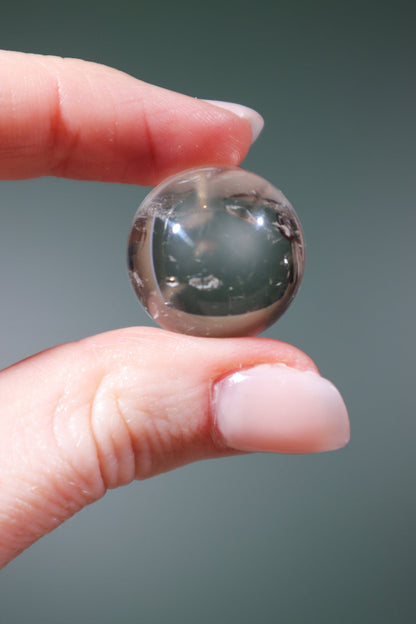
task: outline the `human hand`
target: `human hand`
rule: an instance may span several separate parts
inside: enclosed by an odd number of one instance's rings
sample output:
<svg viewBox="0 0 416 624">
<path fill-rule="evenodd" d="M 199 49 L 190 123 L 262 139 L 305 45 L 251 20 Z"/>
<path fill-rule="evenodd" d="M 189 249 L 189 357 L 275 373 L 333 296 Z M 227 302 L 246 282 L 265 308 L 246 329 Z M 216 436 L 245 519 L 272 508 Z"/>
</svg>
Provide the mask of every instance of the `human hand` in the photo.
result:
<svg viewBox="0 0 416 624">
<path fill-rule="evenodd" d="M 251 451 L 306 453 L 338 449 L 349 441 L 349 424 L 345 406 L 335 386 L 321 378 L 311 359 L 290 345 L 263 338 L 213 339 L 188 337 L 151 328 L 129 328 L 96 336 L 48 350 L 0 372 L 0 566 L 88 504 L 102 497 L 106 490 L 201 459 Z M 116 70 L 78 60 L 0 52 L 0 179 L 19 179 L 47 175 L 84 179 L 152 185 L 171 174 L 190 167 L 209 164 L 237 165 L 244 157 L 254 136 L 261 128 L 261 118 L 251 110 L 227 105 L 218 106 L 145 84 Z"/>
</svg>

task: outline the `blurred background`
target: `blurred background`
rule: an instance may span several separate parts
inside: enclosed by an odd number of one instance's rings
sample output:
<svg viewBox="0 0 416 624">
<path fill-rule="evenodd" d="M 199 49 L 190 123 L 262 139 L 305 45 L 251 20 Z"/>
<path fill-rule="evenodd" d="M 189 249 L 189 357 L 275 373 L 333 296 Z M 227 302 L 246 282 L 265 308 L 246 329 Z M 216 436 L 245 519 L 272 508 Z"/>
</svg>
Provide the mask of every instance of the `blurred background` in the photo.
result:
<svg viewBox="0 0 416 624">
<path fill-rule="evenodd" d="M 199 463 L 111 493 L 29 549 L 0 574 L 0 623 L 165 622 L 186 624 L 274 622 L 295 623 L 412 623 L 416 621 L 414 594 L 416 493 L 415 406 L 415 168 L 416 52 L 413 2 L 263 0 L 194 2 L 185 0 L 47 1 L 32 3 L 16 0 L 1 6 L 0 41 L 1 48 L 82 58 L 110 65 L 153 83 L 197 97 L 241 102 L 260 111 L 266 119 L 265 130 L 242 165 L 269 179 L 287 195 L 302 220 L 307 242 L 307 269 L 301 291 L 288 313 L 266 335 L 293 343 L 316 359 L 322 373 L 338 385 L 348 405 L 352 426 L 351 444 L 343 451 L 312 456 L 256 455 Z M 117 327 L 152 323 L 141 310 L 128 281 L 125 263 L 126 239 L 133 215 L 148 188 L 50 179 L 0 183 L 0 326 L 2 367 L 50 346 Z"/>
</svg>

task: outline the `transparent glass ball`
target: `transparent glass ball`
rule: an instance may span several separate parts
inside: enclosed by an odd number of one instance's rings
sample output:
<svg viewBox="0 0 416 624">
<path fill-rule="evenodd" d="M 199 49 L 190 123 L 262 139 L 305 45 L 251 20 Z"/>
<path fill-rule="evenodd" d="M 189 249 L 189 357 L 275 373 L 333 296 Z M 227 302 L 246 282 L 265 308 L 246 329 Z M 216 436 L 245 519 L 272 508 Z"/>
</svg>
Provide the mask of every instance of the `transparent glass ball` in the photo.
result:
<svg viewBox="0 0 416 624">
<path fill-rule="evenodd" d="M 186 171 L 167 179 L 150 192 L 138 209 L 131 228 L 128 246 L 129 274 L 137 296 L 148 313 L 162 328 L 190 335 L 223 337 L 256 335 L 266 329 L 280 317 L 292 301 L 299 287 L 304 268 L 304 244 L 301 226 L 295 211 L 281 192 L 264 179 L 253 173 L 234 167 L 204 167 Z"/>
</svg>

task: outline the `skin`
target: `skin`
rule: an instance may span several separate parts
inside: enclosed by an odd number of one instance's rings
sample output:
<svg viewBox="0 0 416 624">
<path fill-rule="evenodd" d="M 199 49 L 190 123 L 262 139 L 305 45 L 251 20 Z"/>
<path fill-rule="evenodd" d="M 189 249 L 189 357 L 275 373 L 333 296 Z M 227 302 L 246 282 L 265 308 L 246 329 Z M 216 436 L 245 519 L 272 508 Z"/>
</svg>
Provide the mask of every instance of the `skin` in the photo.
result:
<svg viewBox="0 0 416 624">
<path fill-rule="evenodd" d="M 317 371 L 314 363 L 304 354 L 285 343 L 261 338 L 219 339 L 192 338 L 151 328 L 128 328 L 92 337 L 46 351 L 0 372 L 0 567 L 85 506 L 102 497 L 107 490 L 169 470 L 195 460 L 234 454 L 216 432 L 210 400 L 213 382 L 234 371 L 266 363 L 282 363 L 299 370 Z M 251 144 L 251 124 L 232 113 L 199 100 L 151 86 L 113 69 L 79 60 L 0 52 L 0 179 L 14 180 L 49 175 L 110 182 L 154 185 L 167 176 L 190 167 L 208 164 L 239 165 Z M 300 452 L 309 452 L 308 443 L 299 440 Z"/>
</svg>

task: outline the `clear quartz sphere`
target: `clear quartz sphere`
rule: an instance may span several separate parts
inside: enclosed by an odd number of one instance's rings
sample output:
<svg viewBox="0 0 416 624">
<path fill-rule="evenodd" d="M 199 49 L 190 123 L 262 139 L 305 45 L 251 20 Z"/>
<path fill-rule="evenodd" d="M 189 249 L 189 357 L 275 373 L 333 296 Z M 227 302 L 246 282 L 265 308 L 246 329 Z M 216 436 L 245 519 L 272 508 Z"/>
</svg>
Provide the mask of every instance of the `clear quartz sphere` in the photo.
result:
<svg viewBox="0 0 416 624">
<path fill-rule="evenodd" d="M 182 172 L 167 179 L 150 192 L 138 209 L 131 228 L 128 245 L 129 274 L 137 296 L 150 316 L 165 329 L 191 335 L 221 337 L 256 335 L 266 329 L 280 317 L 292 301 L 299 287 L 304 268 L 304 244 L 301 226 L 295 211 L 281 192 L 264 179 L 253 173 L 234 167 L 203 167 Z"/>
</svg>

